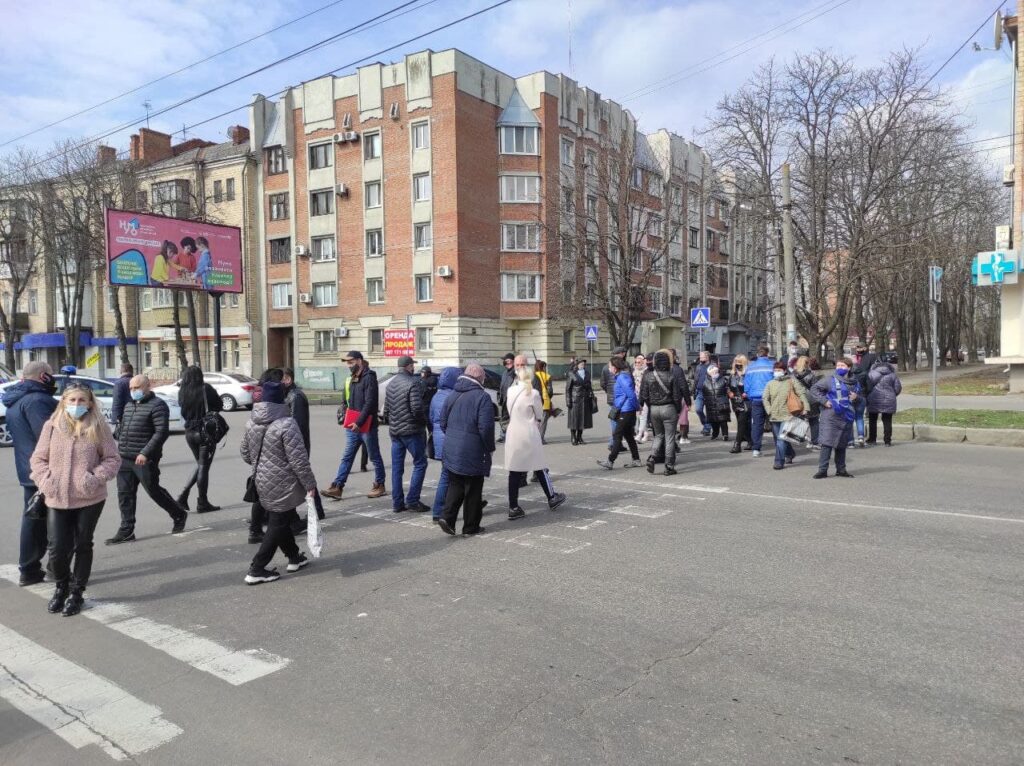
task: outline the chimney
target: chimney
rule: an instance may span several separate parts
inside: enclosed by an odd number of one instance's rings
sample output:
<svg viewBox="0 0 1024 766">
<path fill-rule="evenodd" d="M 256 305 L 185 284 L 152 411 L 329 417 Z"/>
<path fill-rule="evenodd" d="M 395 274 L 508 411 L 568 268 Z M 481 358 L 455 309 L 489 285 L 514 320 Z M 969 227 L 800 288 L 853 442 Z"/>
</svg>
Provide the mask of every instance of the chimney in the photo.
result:
<svg viewBox="0 0 1024 766">
<path fill-rule="evenodd" d="M 250 134 L 248 128 L 238 125 L 230 127 L 228 133 L 234 145 L 239 145 L 249 142 Z"/>
<path fill-rule="evenodd" d="M 109 164 L 116 161 L 117 153 L 115 148 L 103 145 L 97 146 L 97 163 L 101 165 Z"/>
<path fill-rule="evenodd" d="M 140 136 L 137 134 L 133 134 L 130 138 L 130 161 L 137 162 L 141 160 L 141 147 Z"/>
<path fill-rule="evenodd" d="M 139 133 L 139 141 L 140 145 L 139 160 L 144 164 L 149 165 L 172 157 L 171 136 L 148 128 L 140 128 Z"/>
</svg>

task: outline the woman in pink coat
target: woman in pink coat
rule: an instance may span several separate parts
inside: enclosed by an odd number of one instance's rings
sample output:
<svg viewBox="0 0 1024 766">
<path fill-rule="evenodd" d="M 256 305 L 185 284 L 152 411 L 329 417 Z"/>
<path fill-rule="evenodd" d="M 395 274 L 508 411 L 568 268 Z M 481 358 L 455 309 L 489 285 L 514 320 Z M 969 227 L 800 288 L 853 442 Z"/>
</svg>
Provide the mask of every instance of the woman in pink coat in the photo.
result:
<svg viewBox="0 0 1024 766">
<path fill-rule="evenodd" d="M 555 491 L 548 472 L 540 428 L 544 415 L 543 401 L 540 393 L 535 390 L 532 385 L 533 373 L 527 365 L 525 356 L 520 355 L 514 359 L 516 382 L 508 389 L 507 402 L 509 420 L 504 447 L 505 467 L 509 474 L 508 487 L 510 520 L 523 517 L 526 513 L 518 504 L 519 489 L 525 485 L 527 474 L 532 472 L 544 492 L 551 510 L 557 509 L 565 500 L 565 495 Z"/>
<path fill-rule="evenodd" d="M 49 536 L 53 546 L 50 560 L 57 587 L 47 607 L 50 613 L 62 612 L 66 617 L 78 614 L 82 607 L 93 560 L 93 534 L 107 497 L 107 483 L 116 476 L 121 464 L 116 442 L 91 389 L 82 385 L 71 385 L 64 392 L 56 411 L 44 425 L 30 461 L 32 480 L 45 498 L 48 509 Z"/>
</svg>

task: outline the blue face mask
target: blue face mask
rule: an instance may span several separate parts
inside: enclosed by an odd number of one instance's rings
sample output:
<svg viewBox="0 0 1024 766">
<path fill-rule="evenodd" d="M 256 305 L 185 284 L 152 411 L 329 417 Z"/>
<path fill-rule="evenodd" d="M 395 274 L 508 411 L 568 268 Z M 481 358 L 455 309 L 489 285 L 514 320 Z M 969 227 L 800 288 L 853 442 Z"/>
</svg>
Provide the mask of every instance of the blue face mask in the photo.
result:
<svg viewBox="0 0 1024 766">
<path fill-rule="evenodd" d="M 76 420 L 81 419 L 89 410 L 88 405 L 66 405 L 65 410 L 70 417 Z"/>
<path fill-rule="evenodd" d="M 137 402 L 142 400 L 145 395 L 143 391 L 139 390 L 132 390 L 130 393 L 132 399 Z"/>
<path fill-rule="evenodd" d="M 837 368 L 835 371 L 836 375 L 841 376 L 839 377 L 844 377 L 848 374 L 849 370 L 844 368 Z"/>
</svg>

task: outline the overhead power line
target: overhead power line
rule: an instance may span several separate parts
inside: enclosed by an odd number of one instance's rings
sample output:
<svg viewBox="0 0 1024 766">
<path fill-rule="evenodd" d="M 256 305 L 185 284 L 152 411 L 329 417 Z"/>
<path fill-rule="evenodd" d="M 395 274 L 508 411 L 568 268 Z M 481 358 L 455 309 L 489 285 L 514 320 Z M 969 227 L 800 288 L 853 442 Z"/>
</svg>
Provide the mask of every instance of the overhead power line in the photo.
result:
<svg viewBox="0 0 1024 766">
<path fill-rule="evenodd" d="M 973 39 L 983 28 L 989 21 L 1003 6 L 1005 2 L 1000 2 L 985 18 L 979 25 L 963 42 L 924 83 L 922 89 L 928 86 L 935 78 L 940 73 L 949 65 L 952 61 Z"/>
</svg>

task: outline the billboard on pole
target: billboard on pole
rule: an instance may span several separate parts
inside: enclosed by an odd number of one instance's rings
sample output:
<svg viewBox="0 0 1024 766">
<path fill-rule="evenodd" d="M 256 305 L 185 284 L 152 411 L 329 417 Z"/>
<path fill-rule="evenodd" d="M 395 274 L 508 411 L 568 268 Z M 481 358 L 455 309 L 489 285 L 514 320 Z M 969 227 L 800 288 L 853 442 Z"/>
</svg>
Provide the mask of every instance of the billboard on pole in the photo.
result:
<svg viewBox="0 0 1024 766">
<path fill-rule="evenodd" d="M 241 241 L 240 228 L 108 208 L 105 215 L 106 231 L 106 249 L 109 285 L 196 290 L 223 293 L 239 293 L 243 292 Z"/>
</svg>

